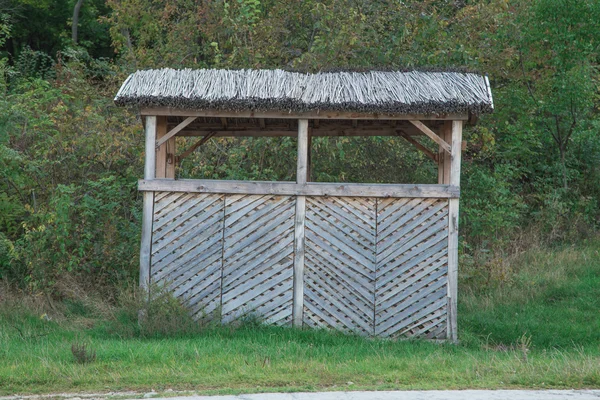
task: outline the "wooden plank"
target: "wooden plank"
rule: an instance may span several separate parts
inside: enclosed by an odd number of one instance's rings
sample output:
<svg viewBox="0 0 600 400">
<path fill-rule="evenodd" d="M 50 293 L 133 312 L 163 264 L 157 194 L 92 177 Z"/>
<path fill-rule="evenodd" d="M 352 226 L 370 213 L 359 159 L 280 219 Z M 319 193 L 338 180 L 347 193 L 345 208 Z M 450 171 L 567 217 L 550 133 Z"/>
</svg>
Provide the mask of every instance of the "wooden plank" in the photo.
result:
<svg viewBox="0 0 600 400">
<path fill-rule="evenodd" d="M 211 138 L 215 136 L 215 132 L 208 132 L 203 138 L 198 141 L 185 151 L 178 157 L 178 161 L 182 160 L 191 154 L 191 153 L 204 144 Z"/>
<path fill-rule="evenodd" d="M 156 148 L 158 148 L 168 140 L 175 136 L 176 134 L 182 130 L 197 118 L 198 117 L 188 117 L 188 118 L 174 128 L 163 136 L 163 137 L 156 141 Z M 163 114 L 153 114 L 156 115 L 165 115 Z"/>
<path fill-rule="evenodd" d="M 299 184 L 304 184 L 307 182 L 308 166 L 308 120 L 304 119 L 298 120 L 298 144 L 297 163 L 297 167 L 296 182 Z"/>
<path fill-rule="evenodd" d="M 443 148 L 446 152 L 451 153 L 451 148 L 449 144 L 441 138 L 434 132 L 428 127 L 420 121 L 411 120 L 410 122 L 423 132 L 426 135 L 434 141 Z"/>
<path fill-rule="evenodd" d="M 449 309 L 448 310 L 448 322 L 447 339 L 455 343 L 458 340 L 457 333 L 457 297 L 458 275 L 458 239 L 459 217 L 459 203 L 458 199 L 449 199 L 449 206 L 448 231 L 448 275 L 447 292 Z M 458 187 L 460 186 L 461 158 L 462 130 L 462 121 L 452 121 L 452 152 L 450 172 L 450 183 Z"/>
<path fill-rule="evenodd" d="M 494 108 L 493 98 L 491 90 L 491 86 L 489 82 L 489 79 L 487 75 L 485 75 L 485 79 L 488 95 L 489 99 L 490 99 L 492 111 Z"/>
<path fill-rule="evenodd" d="M 145 157 L 144 178 L 147 180 L 155 178 L 156 154 L 155 143 L 156 138 L 157 120 L 157 116 L 146 116 L 145 147 Z"/>
<path fill-rule="evenodd" d="M 468 114 L 402 114 L 372 113 L 349 112 L 339 111 L 311 111 L 303 112 L 281 111 L 268 111 L 264 112 L 254 111 L 200 110 L 180 109 L 165 107 L 157 107 L 153 108 L 140 108 L 140 115 L 152 115 L 208 117 L 243 118 L 265 118 L 288 119 L 347 119 L 372 120 L 468 120 Z"/>
<path fill-rule="evenodd" d="M 306 196 L 298 196 L 296 199 L 296 210 L 294 224 L 294 250 L 293 309 L 292 316 L 293 326 L 300 328 L 303 323 L 304 295 L 304 278 L 305 256 L 305 228 Z M 297 167 L 296 180 L 297 184 L 304 184 L 307 182 L 308 170 L 308 120 L 302 119 L 298 121 L 298 144 Z"/>
<path fill-rule="evenodd" d="M 297 131 L 293 129 L 265 130 L 257 130 L 235 129 L 228 130 L 216 129 L 205 129 L 185 130 L 181 132 L 176 136 L 187 137 L 205 136 L 208 134 L 213 133 L 215 137 L 297 137 Z M 355 129 L 351 128 L 345 129 L 337 128 L 339 129 L 314 130 L 311 136 L 318 137 L 353 137 L 376 136 L 397 136 L 400 131 L 407 136 L 422 136 L 423 134 L 416 129 L 409 130 L 405 129 L 399 130 L 394 128 L 380 129 Z"/>
<path fill-rule="evenodd" d="M 304 319 L 306 325 L 341 329 L 365 335 L 372 335 L 374 331 L 374 304 L 376 221 L 376 200 L 372 198 L 359 201 L 349 197 L 340 198 L 307 199 L 306 222 L 305 312 Z M 367 233 L 362 232 L 367 229 Z"/>
<path fill-rule="evenodd" d="M 450 185 L 424 184 L 366 184 L 314 183 L 300 184 L 293 182 L 236 181 L 208 180 L 185 180 L 155 179 L 153 180 L 140 180 L 137 187 L 141 191 L 163 191 L 201 193 L 248 194 L 296 195 L 313 196 L 329 196 L 401 198 L 405 197 L 418 198 L 458 198 L 460 194 L 458 187 Z"/>
<path fill-rule="evenodd" d="M 414 139 L 410 136 L 404 134 L 400 134 L 400 136 L 413 145 L 419 150 L 422 152 L 428 157 L 435 162 L 439 161 L 438 160 L 438 155 L 434 154 L 433 152 L 416 140 Z"/>
<path fill-rule="evenodd" d="M 167 141 L 166 146 L 167 159 L 166 160 L 166 178 L 175 179 L 177 161 L 176 160 L 176 136 Z"/>
<path fill-rule="evenodd" d="M 151 253 L 154 198 L 154 192 L 145 192 L 143 198 L 143 210 L 140 255 L 140 269 L 139 284 L 142 289 L 148 291 L 150 282 Z M 155 175 L 156 157 L 156 153 L 154 145 L 156 136 L 157 120 L 156 116 L 146 116 L 145 147 L 145 160 L 144 175 L 145 179 L 154 179 Z"/>
<path fill-rule="evenodd" d="M 442 175 L 442 184 L 450 184 L 450 176 L 451 158 L 450 154 L 445 153 L 443 149 L 439 150 L 444 153 L 444 156 L 441 175 Z M 445 121 L 442 130 L 444 137 L 445 141 L 451 144 L 452 140 L 452 121 Z"/>
<path fill-rule="evenodd" d="M 155 178 L 166 178 L 167 156 L 167 146 L 163 146 L 159 148 L 156 148 L 155 173 Z M 156 138 L 159 140 L 166 135 L 167 131 L 166 116 L 158 116 L 156 125 Z"/>
<path fill-rule="evenodd" d="M 222 301 L 222 322 L 228 322 L 249 314 L 260 316 L 277 316 L 277 324 L 287 325 L 292 323 L 293 301 L 293 264 L 294 216 L 295 210 L 294 197 L 288 196 L 283 203 L 278 196 L 266 195 L 249 195 L 247 196 L 226 196 L 223 260 Z M 231 219 L 232 211 L 237 215 L 235 219 Z M 249 198 L 254 201 L 245 201 Z"/>
<path fill-rule="evenodd" d="M 154 192 L 144 192 L 143 201 L 142 231 L 141 234 L 140 261 L 140 267 L 139 280 L 140 288 L 146 291 L 148 291 L 150 284 L 150 271 L 151 263 L 152 241 L 153 208 L 154 204 Z"/>
</svg>

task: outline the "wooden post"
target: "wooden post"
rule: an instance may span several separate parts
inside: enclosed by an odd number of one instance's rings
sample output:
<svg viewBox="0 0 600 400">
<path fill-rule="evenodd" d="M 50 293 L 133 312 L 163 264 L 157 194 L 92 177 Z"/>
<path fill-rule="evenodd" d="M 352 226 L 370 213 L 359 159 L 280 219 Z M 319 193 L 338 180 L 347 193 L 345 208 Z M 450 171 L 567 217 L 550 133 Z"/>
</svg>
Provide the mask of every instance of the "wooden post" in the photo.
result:
<svg viewBox="0 0 600 400">
<path fill-rule="evenodd" d="M 167 141 L 166 146 L 167 146 L 166 151 L 166 176 L 164 177 L 171 179 L 175 179 L 176 165 L 176 136 Z"/>
<path fill-rule="evenodd" d="M 307 182 L 311 182 L 313 180 L 312 175 L 312 128 L 308 127 L 308 134 L 307 155 Z"/>
<path fill-rule="evenodd" d="M 450 155 L 446 153 L 443 147 L 439 146 L 438 155 L 438 184 L 449 184 L 450 180 L 450 171 L 451 159 Z M 452 121 L 445 121 L 441 129 L 440 136 L 443 139 L 448 143 L 452 143 Z"/>
<path fill-rule="evenodd" d="M 296 196 L 295 230 L 294 253 L 294 270 L 293 293 L 293 311 L 292 315 L 294 327 L 302 327 L 303 319 L 304 279 L 305 245 L 305 223 L 306 201 L 305 196 Z M 298 184 L 306 184 L 307 180 L 308 166 L 308 120 L 302 119 L 298 121 L 298 143 L 297 174 L 296 178 Z"/>
<path fill-rule="evenodd" d="M 166 178 L 175 179 L 175 141 L 176 139 L 174 135 L 164 143 L 159 146 L 156 150 L 156 178 Z M 162 116 L 157 117 L 156 136 L 156 141 L 167 135 L 167 122 L 166 117 Z"/>
<path fill-rule="evenodd" d="M 152 235 L 153 208 L 154 204 L 154 191 L 144 192 L 143 203 L 142 229 L 140 255 L 140 288 L 148 290 L 150 282 L 151 247 Z M 149 115 L 146 119 L 145 163 L 144 176 L 145 180 L 153 180 L 155 177 L 156 163 L 156 150 L 155 146 L 157 126 L 157 118 Z"/>
<path fill-rule="evenodd" d="M 449 201 L 448 242 L 448 280 L 447 289 L 448 303 L 447 338 L 452 342 L 457 342 L 457 314 L 458 258 L 458 239 L 459 217 L 459 198 L 451 198 Z M 451 155 L 449 177 L 449 184 L 458 187 L 460 186 L 461 157 L 462 143 L 462 121 L 452 121 L 451 126 Z"/>
</svg>

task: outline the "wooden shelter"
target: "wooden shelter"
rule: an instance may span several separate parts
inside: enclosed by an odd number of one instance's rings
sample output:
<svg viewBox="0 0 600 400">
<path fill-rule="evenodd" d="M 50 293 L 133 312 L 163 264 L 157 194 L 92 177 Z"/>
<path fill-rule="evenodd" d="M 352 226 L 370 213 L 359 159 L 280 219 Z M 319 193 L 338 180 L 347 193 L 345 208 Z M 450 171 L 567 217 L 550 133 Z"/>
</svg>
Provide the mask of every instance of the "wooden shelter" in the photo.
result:
<svg viewBox="0 0 600 400">
<path fill-rule="evenodd" d="M 147 289 L 151 283 L 164 284 L 198 317 L 221 318 L 224 323 L 253 313 L 274 324 L 333 328 L 377 337 L 417 336 L 438 339 L 457 340 L 456 312 L 458 255 L 458 226 L 462 133 L 463 124 L 473 120 L 473 116 L 494 110 L 488 78 L 477 74 L 457 72 L 345 72 L 305 74 L 273 70 L 162 70 L 137 71 L 126 80 L 114 100 L 119 105 L 138 107 L 145 124 L 146 146 L 144 179 L 138 182 L 144 197 L 140 273 L 140 285 Z M 438 184 L 313 183 L 309 180 L 311 140 L 312 136 L 400 136 L 438 164 Z M 228 136 L 297 136 L 298 146 L 296 182 L 270 182 L 175 179 L 176 163 L 210 139 Z M 199 136 L 198 143 L 179 152 L 176 139 L 181 136 Z M 434 141 L 438 151 L 434 152 L 415 139 L 423 135 Z"/>
</svg>

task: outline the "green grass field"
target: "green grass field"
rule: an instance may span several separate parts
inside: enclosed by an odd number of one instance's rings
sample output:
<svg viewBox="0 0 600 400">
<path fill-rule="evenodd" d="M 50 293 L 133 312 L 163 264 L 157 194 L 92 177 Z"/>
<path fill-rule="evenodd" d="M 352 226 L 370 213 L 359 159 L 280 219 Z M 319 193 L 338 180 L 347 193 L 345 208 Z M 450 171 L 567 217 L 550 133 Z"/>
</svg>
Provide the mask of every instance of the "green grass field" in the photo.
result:
<svg viewBox="0 0 600 400">
<path fill-rule="evenodd" d="M 191 390 L 207 393 L 231 393 L 272 391 L 373 389 L 514 388 L 599 388 L 600 382 L 600 242 L 594 241 L 579 246 L 547 251 L 532 251 L 511 262 L 509 277 L 500 284 L 474 288 L 464 283 L 460 290 L 459 321 L 460 344 L 454 345 L 415 341 L 371 340 L 322 331 L 303 331 L 250 324 L 234 327 L 209 327 L 192 333 L 150 334 L 141 335 L 130 318 L 100 316 L 91 312 L 86 304 L 74 302 L 67 303 L 61 316 L 55 316 L 49 321 L 32 312 L 5 301 L 0 312 L 0 394 L 125 390 Z M 96 353 L 95 361 L 84 364 L 76 363 L 70 347 L 76 342 L 84 343 Z"/>
</svg>

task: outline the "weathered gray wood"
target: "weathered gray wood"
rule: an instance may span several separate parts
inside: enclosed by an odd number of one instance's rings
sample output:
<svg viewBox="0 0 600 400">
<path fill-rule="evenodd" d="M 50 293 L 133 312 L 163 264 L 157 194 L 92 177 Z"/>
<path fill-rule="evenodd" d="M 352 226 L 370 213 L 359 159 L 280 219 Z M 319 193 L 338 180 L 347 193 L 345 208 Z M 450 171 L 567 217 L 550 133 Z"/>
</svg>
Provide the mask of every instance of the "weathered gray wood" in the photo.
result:
<svg viewBox="0 0 600 400">
<path fill-rule="evenodd" d="M 155 145 L 157 124 L 157 120 L 156 116 L 151 115 L 146 117 L 145 144 L 145 160 L 144 177 L 147 181 L 155 178 L 156 159 L 156 152 Z"/>
<path fill-rule="evenodd" d="M 375 252 L 376 202 L 374 198 L 357 199 L 345 197 L 316 198 L 312 197 L 307 200 L 305 232 L 306 240 L 305 283 L 305 308 L 304 323 L 310 326 L 337 328 L 365 335 L 372 335 L 374 330 L 373 321 L 375 266 Z"/>
<path fill-rule="evenodd" d="M 166 145 L 156 149 L 156 157 L 155 161 L 156 165 L 155 172 L 155 178 L 167 178 L 166 174 L 167 160 L 167 145 Z M 167 117 L 163 116 L 158 116 L 156 124 L 156 138 L 159 140 L 165 136 L 167 132 Z"/>
<path fill-rule="evenodd" d="M 304 119 L 298 120 L 298 142 L 297 163 L 297 167 L 296 182 L 299 184 L 304 184 L 307 182 L 308 166 L 308 120 Z"/>
<path fill-rule="evenodd" d="M 410 122 L 423 132 L 426 135 L 434 141 L 446 151 L 446 152 L 451 153 L 451 146 L 428 127 L 420 121 L 415 121 L 411 120 Z"/>
<path fill-rule="evenodd" d="M 197 118 L 198 117 L 188 117 L 181 123 L 171 130 L 158 140 L 156 141 L 155 145 L 157 149 L 163 144 L 167 141 L 172 138 L 179 132 L 182 130 Z M 161 114 L 152 114 L 155 115 L 163 115 Z"/>
<path fill-rule="evenodd" d="M 297 327 L 301 327 L 303 322 L 304 298 L 304 278 L 305 256 L 305 228 L 306 200 L 305 196 L 298 196 L 296 199 L 296 209 L 294 223 L 294 266 L 293 295 L 293 311 L 292 316 L 293 326 Z M 297 171 L 296 178 L 297 184 L 304 184 L 307 182 L 308 168 L 308 120 L 303 119 L 298 121 L 298 142 Z"/>
<path fill-rule="evenodd" d="M 207 132 L 203 137 L 203 138 L 198 141 L 185 151 L 178 157 L 179 162 L 180 161 L 184 159 L 204 144 L 210 139 L 215 136 L 216 132 Z"/>
<path fill-rule="evenodd" d="M 458 245 L 459 211 L 459 203 L 457 199 L 449 199 L 449 206 L 448 231 L 448 283 L 447 288 L 450 307 L 448 311 L 448 340 L 455 342 L 458 340 L 457 333 L 457 297 L 458 275 Z M 459 187 L 460 183 L 461 159 L 462 133 L 462 121 L 452 121 L 452 151 L 450 173 L 450 184 Z"/>
<path fill-rule="evenodd" d="M 140 115 L 161 115 L 190 117 L 188 116 L 201 117 L 250 118 L 302 119 L 347 119 L 372 120 L 468 120 L 468 114 L 433 114 L 429 115 L 417 114 L 390 114 L 324 111 L 295 112 L 275 111 L 258 112 L 254 111 L 200 110 L 187 110 L 164 107 L 159 107 L 155 108 L 140 108 Z"/>
<path fill-rule="evenodd" d="M 143 205 L 142 228 L 140 254 L 140 269 L 139 280 L 140 288 L 147 291 L 150 285 L 150 271 L 151 263 L 152 241 L 153 206 L 154 206 L 154 192 L 145 192 L 143 198 Z"/>
<path fill-rule="evenodd" d="M 143 199 L 142 232 L 141 235 L 140 260 L 140 269 L 139 284 L 142 289 L 148 291 L 150 284 L 152 241 L 153 210 L 154 206 L 154 192 L 145 192 Z M 148 116 L 146 119 L 145 144 L 145 158 L 144 179 L 154 179 L 155 175 L 156 161 L 156 153 L 154 145 L 156 136 L 157 122 L 156 116 Z"/>
<path fill-rule="evenodd" d="M 279 195 L 293 195 L 343 197 L 390 197 L 401 198 L 405 197 L 420 198 L 459 198 L 459 188 L 451 185 L 423 184 L 362 184 L 316 183 L 298 184 L 294 182 L 225 181 L 215 180 L 171 180 L 167 179 L 161 180 L 139 180 L 138 189 L 142 191 L 165 191 L 199 193 L 205 193 Z"/>
<path fill-rule="evenodd" d="M 294 230 L 293 219 L 295 206 L 293 198 L 289 197 L 282 202 L 278 196 L 253 195 L 243 196 L 234 195 L 225 197 L 225 221 L 222 280 L 222 322 L 228 322 L 249 314 L 263 316 L 268 313 L 278 316 L 277 324 L 292 324 L 293 281 L 293 242 Z M 233 219 L 229 215 L 236 215 Z"/>
<path fill-rule="evenodd" d="M 488 76 L 486 74 L 485 79 L 488 94 L 491 104 L 492 111 L 494 108 L 493 98 L 492 94 Z"/>
<path fill-rule="evenodd" d="M 437 163 L 439 155 L 435 154 L 429 149 L 416 140 L 410 136 L 409 135 L 401 134 L 400 136 L 410 143 L 423 153 L 428 157 L 435 162 Z"/>
</svg>

